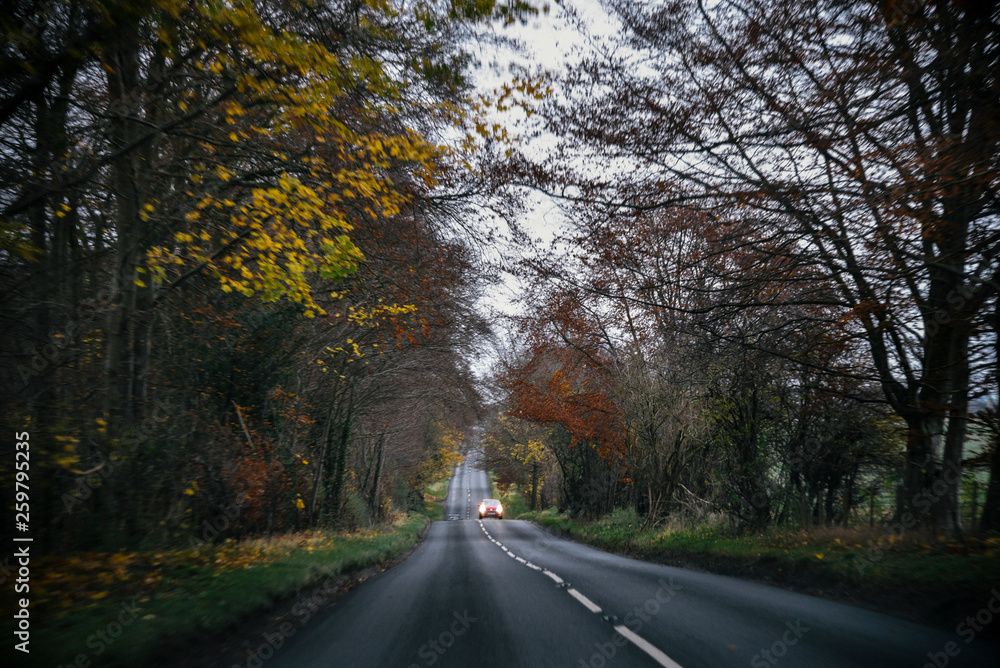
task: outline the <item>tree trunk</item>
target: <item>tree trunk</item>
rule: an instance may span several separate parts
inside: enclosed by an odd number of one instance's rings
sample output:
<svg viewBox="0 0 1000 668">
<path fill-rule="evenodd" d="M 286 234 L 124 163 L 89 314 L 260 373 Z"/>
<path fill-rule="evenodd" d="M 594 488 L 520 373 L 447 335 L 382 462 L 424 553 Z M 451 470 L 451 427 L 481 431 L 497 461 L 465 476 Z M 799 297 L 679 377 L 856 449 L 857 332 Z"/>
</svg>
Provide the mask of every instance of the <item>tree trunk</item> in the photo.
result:
<svg viewBox="0 0 1000 668">
<path fill-rule="evenodd" d="M 978 513 L 978 480 L 973 479 L 972 484 L 972 490 L 971 494 L 972 500 L 970 518 L 970 526 L 975 527 L 977 523 L 976 521 Z"/>
<path fill-rule="evenodd" d="M 940 451 L 935 445 L 940 443 L 943 430 L 943 420 L 939 414 L 928 412 L 913 412 L 907 418 L 908 432 L 903 477 L 897 496 L 896 520 L 910 526 L 927 526 L 933 523 L 933 499 L 931 489 L 935 467 L 935 450 Z"/>
<path fill-rule="evenodd" d="M 536 461 L 532 463 L 531 482 L 531 495 L 529 505 L 529 510 L 533 511 L 536 510 L 536 506 L 538 481 L 538 462 Z"/>
<path fill-rule="evenodd" d="M 334 420 L 334 411 L 332 407 L 328 413 L 322 439 L 322 448 L 313 482 L 310 499 L 307 520 L 307 526 L 312 527 L 318 517 L 317 507 L 318 491 L 328 456 L 330 451 L 331 443 L 330 437 L 332 429 L 332 424 Z"/>
<path fill-rule="evenodd" d="M 105 410 L 110 417 L 109 435 L 115 437 L 132 424 L 134 404 L 132 398 L 134 371 L 133 326 L 131 322 L 136 306 L 136 267 L 140 248 L 138 173 L 134 144 L 137 133 L 134 121 L 129 120 L 130 96 L 137 90 L 139 75 L 139 56 L 137 32 L 134 27 L 123 30 L 117 43 L 109 50 L 106 62 L 110 114 L 113 118 L 109 137 L 112 151 L 120 154 L 111 162 L 111 187 L 115 201 L 115 219 L 116 253 L 111 287 L 112 305 L 107 331 L 108 345 L 105 366 L 107 392 Z"/>
<path fill-rule="evenodd" d="M 980 528 L 985 531 L 1000 530 L 1000 435 L 994 431 L 991 435 L 992 443 L 992 452 L 990 462 L 990 477 L 984 501 L 980 523 Z M 1000 299 L 994 307 L 994 317 L 993 322 L 995 346 L 994 350 L 995 366 L 995 379 L 1000 390 L 1000 335 Z"/>
<path fill-rule="evenodd" d="M 1000 443 L 994 442 L 990 465 L 990 478 L 982 510 L 980 526 L 983 531 L 1000 530 Z"/>
<path fill-rule="evenodd" d="M 942 459 L 942 464 L 934 484 L 933 492 L 939 497 L 935 510 L 935 524 L 939 529 L 957 534 L 961 534 L 960 497 L 963 453 L 967 429 L 969 371 L 968 354 L 968 337 L 963 333 L 962 328 L 957 328 L 954 335 L 955 339 L 953 355 L 952 389 L 950 402 L 948 426 Z"/>
<path fill-rule="evenodd" d="M 373 518 L 379 518 L 378 493 L 378 489 L 381 477 L 381 472 L 383 463 L 384 445 L 384 435 L 380 435 L 376 443 L 376 460 L 373 471 L 373 481 L 371 485 L 368 497 L 368 504 Z"/>
<path fill-rule="evenodd" d="M 353 389 L 349 394 L 347 406 L 341 424 L 341 429 L 333 457 L 325 507 L 328 517 L 336 517 L 339 512 L 340 500 L 346 468 L 346 463 L 348 448 L 351 437 L 353 414 Z"/>
<path fill-rule="evenodd" d="M 844 501 L 842 514 L 839 522 L 842 527 L 848 527 L 850 523 L 850 517 L 851 511 L 855 502 L 855 482 L 858 469 L 856 464 L 851 471 L 844 494 Z"/>
</svg>

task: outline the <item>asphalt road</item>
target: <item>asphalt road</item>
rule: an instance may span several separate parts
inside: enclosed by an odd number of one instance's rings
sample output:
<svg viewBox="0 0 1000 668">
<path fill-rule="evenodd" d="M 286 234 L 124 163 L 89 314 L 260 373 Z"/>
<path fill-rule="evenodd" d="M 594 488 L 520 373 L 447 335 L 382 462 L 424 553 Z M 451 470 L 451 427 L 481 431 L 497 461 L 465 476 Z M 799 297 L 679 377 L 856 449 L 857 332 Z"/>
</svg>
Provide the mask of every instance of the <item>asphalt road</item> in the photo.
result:
<svg viewBox="0 0 1000 668">
<path fill-rule="evenodd" d="M 1000 667 L 1000 647 L 970 638 L 976 633 L 970 626 L 958 633 L 927 627 L 901 619 L 752 582 L 637 561 L 553 537 L 529 522 L 478 518 L 477 505 L 489 495 L 486 476 L 469 460 L 453 474 L 445 514 L 461 519 L 433 523 L 421 545 L 403 563 L 359 585 L 281 643 L 277 653 L 251 666 L 302 668 L 317 667 L 408 668 L 428 666 L 474 668 L 529 666 L 549 667 L 662 666 L 690 668 L 794 666 L 853 667 Z M 993 603 L 992 616 L 1000 615 L 1000 598 Z"/>
</svg>

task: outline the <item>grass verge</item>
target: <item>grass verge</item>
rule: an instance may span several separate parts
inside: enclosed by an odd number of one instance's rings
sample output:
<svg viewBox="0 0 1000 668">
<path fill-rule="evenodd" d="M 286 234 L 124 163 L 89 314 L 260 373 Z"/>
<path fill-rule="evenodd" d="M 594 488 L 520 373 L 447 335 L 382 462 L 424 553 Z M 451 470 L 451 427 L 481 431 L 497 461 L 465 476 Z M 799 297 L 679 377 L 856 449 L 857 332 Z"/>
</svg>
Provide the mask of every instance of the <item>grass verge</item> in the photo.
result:
<svg viewBox="0 0 1000 668">
<path fill-rule="evenodd" d="M 183 644 L 184 638 L 203 637 L 222 631 L 284 599 L 337 576 L 392 561 L 414 547 L 431 518 L 425 513 L 405 515 L 390 525 L 356 532 L 314 531 L 253 540 L 199 546 L 188 549 L 153 552 L 87 553 L 32 562 L 30 655 L 21 655 L 19 665 L 133 666 L 150 664 L 169 647 Z M 2 598 L 4 610 L 15 609 L 9 588 Z"/>
<path fill-rule="evenodd" d="M 636 558 L 739 577 L 762 580 L 794 590 L 849 602 L 929 623 L 953 628 L 957 623 L 983 609 L 1000 590 L 1000 534 L 961 540 L 915 532 L 898 535 L 885 528 L 857 529 L 776 530 L 758 535 L 732 535 L 715 528 L 688 529 L 667 527 L 642 530 L 636 513 L 622 510 L 596 521 L 575 520 L 550 509 L 518 515 L 565 536 L 603 549 Z M 992 625 L 983 637 L 1000 638 L 1000 624 Z"/>
<path fill-rule="evenodd" d="M 431 521 L 438 521 L 444 519 L 444 514 L 445 510 L 443 504 L 447 497 L 450 477 L 432 484 L 427 487 L 424 495 L 425 509 L 421 512 Z"/>
</svg>

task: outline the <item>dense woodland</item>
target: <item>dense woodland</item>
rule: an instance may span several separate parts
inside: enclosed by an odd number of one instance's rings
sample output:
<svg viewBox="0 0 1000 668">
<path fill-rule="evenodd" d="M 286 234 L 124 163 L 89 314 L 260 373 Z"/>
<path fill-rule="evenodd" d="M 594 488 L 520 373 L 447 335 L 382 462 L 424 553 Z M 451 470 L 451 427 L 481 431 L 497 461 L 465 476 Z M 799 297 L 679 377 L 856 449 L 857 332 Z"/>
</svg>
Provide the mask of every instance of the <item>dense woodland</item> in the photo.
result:
<svg viewBox="0 0 1000 668">
<path fill-rule="evenodd" d="M 530 501 L 591 517 L 630 506 L 651 526 L 673 517 L 723 516 L 735 528 L 887 521 L 951 530 L 1000 527 L 1000 420 L 997 415 L 1000 302 L 1000 12 L 994 3 L 897 1 L 731 2 L 595 0 L 611 19 L 597 28 L 567 4 L 558 9 L 589 46 L 558 73 L 515 68 L 492 95 L 472 89 L 473 51 L 546 8 L 481 0 L 239 0 L 223 3 L 195 0 L 6 2 L 0 69 L 0 417 L 3 478 L 14 480 L 13 433 L 30 431 L 32 520 L 37 541 L 54 550 L 180 543 L 312 528 L 367 526 L 424 503 L 423 492 L 482 434 L 489 463 L 502 484 L 517 482 Z M 501 220 L 514 232 L 530 191 L 560 204 L 565 226 L 551 248 L 535 248 L 526 234 L 521 263 L 493 246 Z M 505 334 L 475 304 L 499 264 L 528 288 Z M 485 388 L 470 370 L 486 339 L 509 338 Z M 984 481 L 973 497 L 972 472 Z"/>
<path fill-rule="evenodd" d="M 423 503 L 423 486 L 447 472 L 478 413 L 480 399 L 468 367 L 485 324 L 472 308 L 481 278 L 467 212 L 460 193 L 478 188 L 460 148 L 476 141 L 465 131 L 475 120 L 466 75 L 470 59 L 459 45 L 487 23 L 504 24 L 511 9 L 488 2 L 429 4 L 372 1 L 102 2 L 5 2 L 2 89 L 2 251 L 2 420 L 6 433 L 30 432 L 32 521 L 38 539 L 55 549 L 227 538 L 320 526 L 366 526 Z M 3 440 L 5 477 L 14 477 L 12 436 Z"/>
<path fill-rule="evenodd" d="M 537 151 L 523 151 L 511 166 L 512 180 L 539 186 L 563 204 L 568 229 L 550 253 L 534 256 L 524 272 L 532 291 L 518 329 L 524 339 L 499 368 L 499 384 L 507 393 L 507 419 L 493 426 L 491 450 L 510 480 L 537 491 L 538 461 L 553 484 L 545 497 L 572 511 L 595 515 L 632 505 L 652 524 L 678 512 L 722 514 L 737 528 L 894 520 L 906 529 L 922 525 L 960 532 L 964 523 L 1000 529 L 1000 453 L 996 449 L 997 325 L 1000 321 L 1000 199 L 1000 13 L 995 2 L 831 1 L 636 2 L 604 0 L 609 23 L 596 28 L 591 15 L 569 12 L 579 29 L 590 33 L 589 51 L 551 83 L 556 92 L 537 110 L 537 135 L 560 138 Z M 988 494 L 973 500 L 969 472 L 992 473 Z M 544 442 L 546 459 L 525 445 Z"/>
</svg>

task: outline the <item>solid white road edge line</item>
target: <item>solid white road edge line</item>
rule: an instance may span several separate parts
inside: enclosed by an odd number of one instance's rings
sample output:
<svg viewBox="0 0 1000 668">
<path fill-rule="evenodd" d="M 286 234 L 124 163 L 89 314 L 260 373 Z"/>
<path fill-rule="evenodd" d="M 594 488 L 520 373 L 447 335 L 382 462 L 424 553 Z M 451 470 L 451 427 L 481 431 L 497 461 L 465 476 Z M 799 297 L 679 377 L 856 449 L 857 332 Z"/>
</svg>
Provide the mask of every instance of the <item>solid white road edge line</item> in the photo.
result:
<svg viewBox="0 0 1000 668">
<path fill-rule="evenodd" d="M 614 628 L 619 633 L 645 652 L 658 663 L 665 668 L 682 668 L 679 664 L 674 661 L 659 649 L 624 625 L 615 625 Z"/>
</svg>

